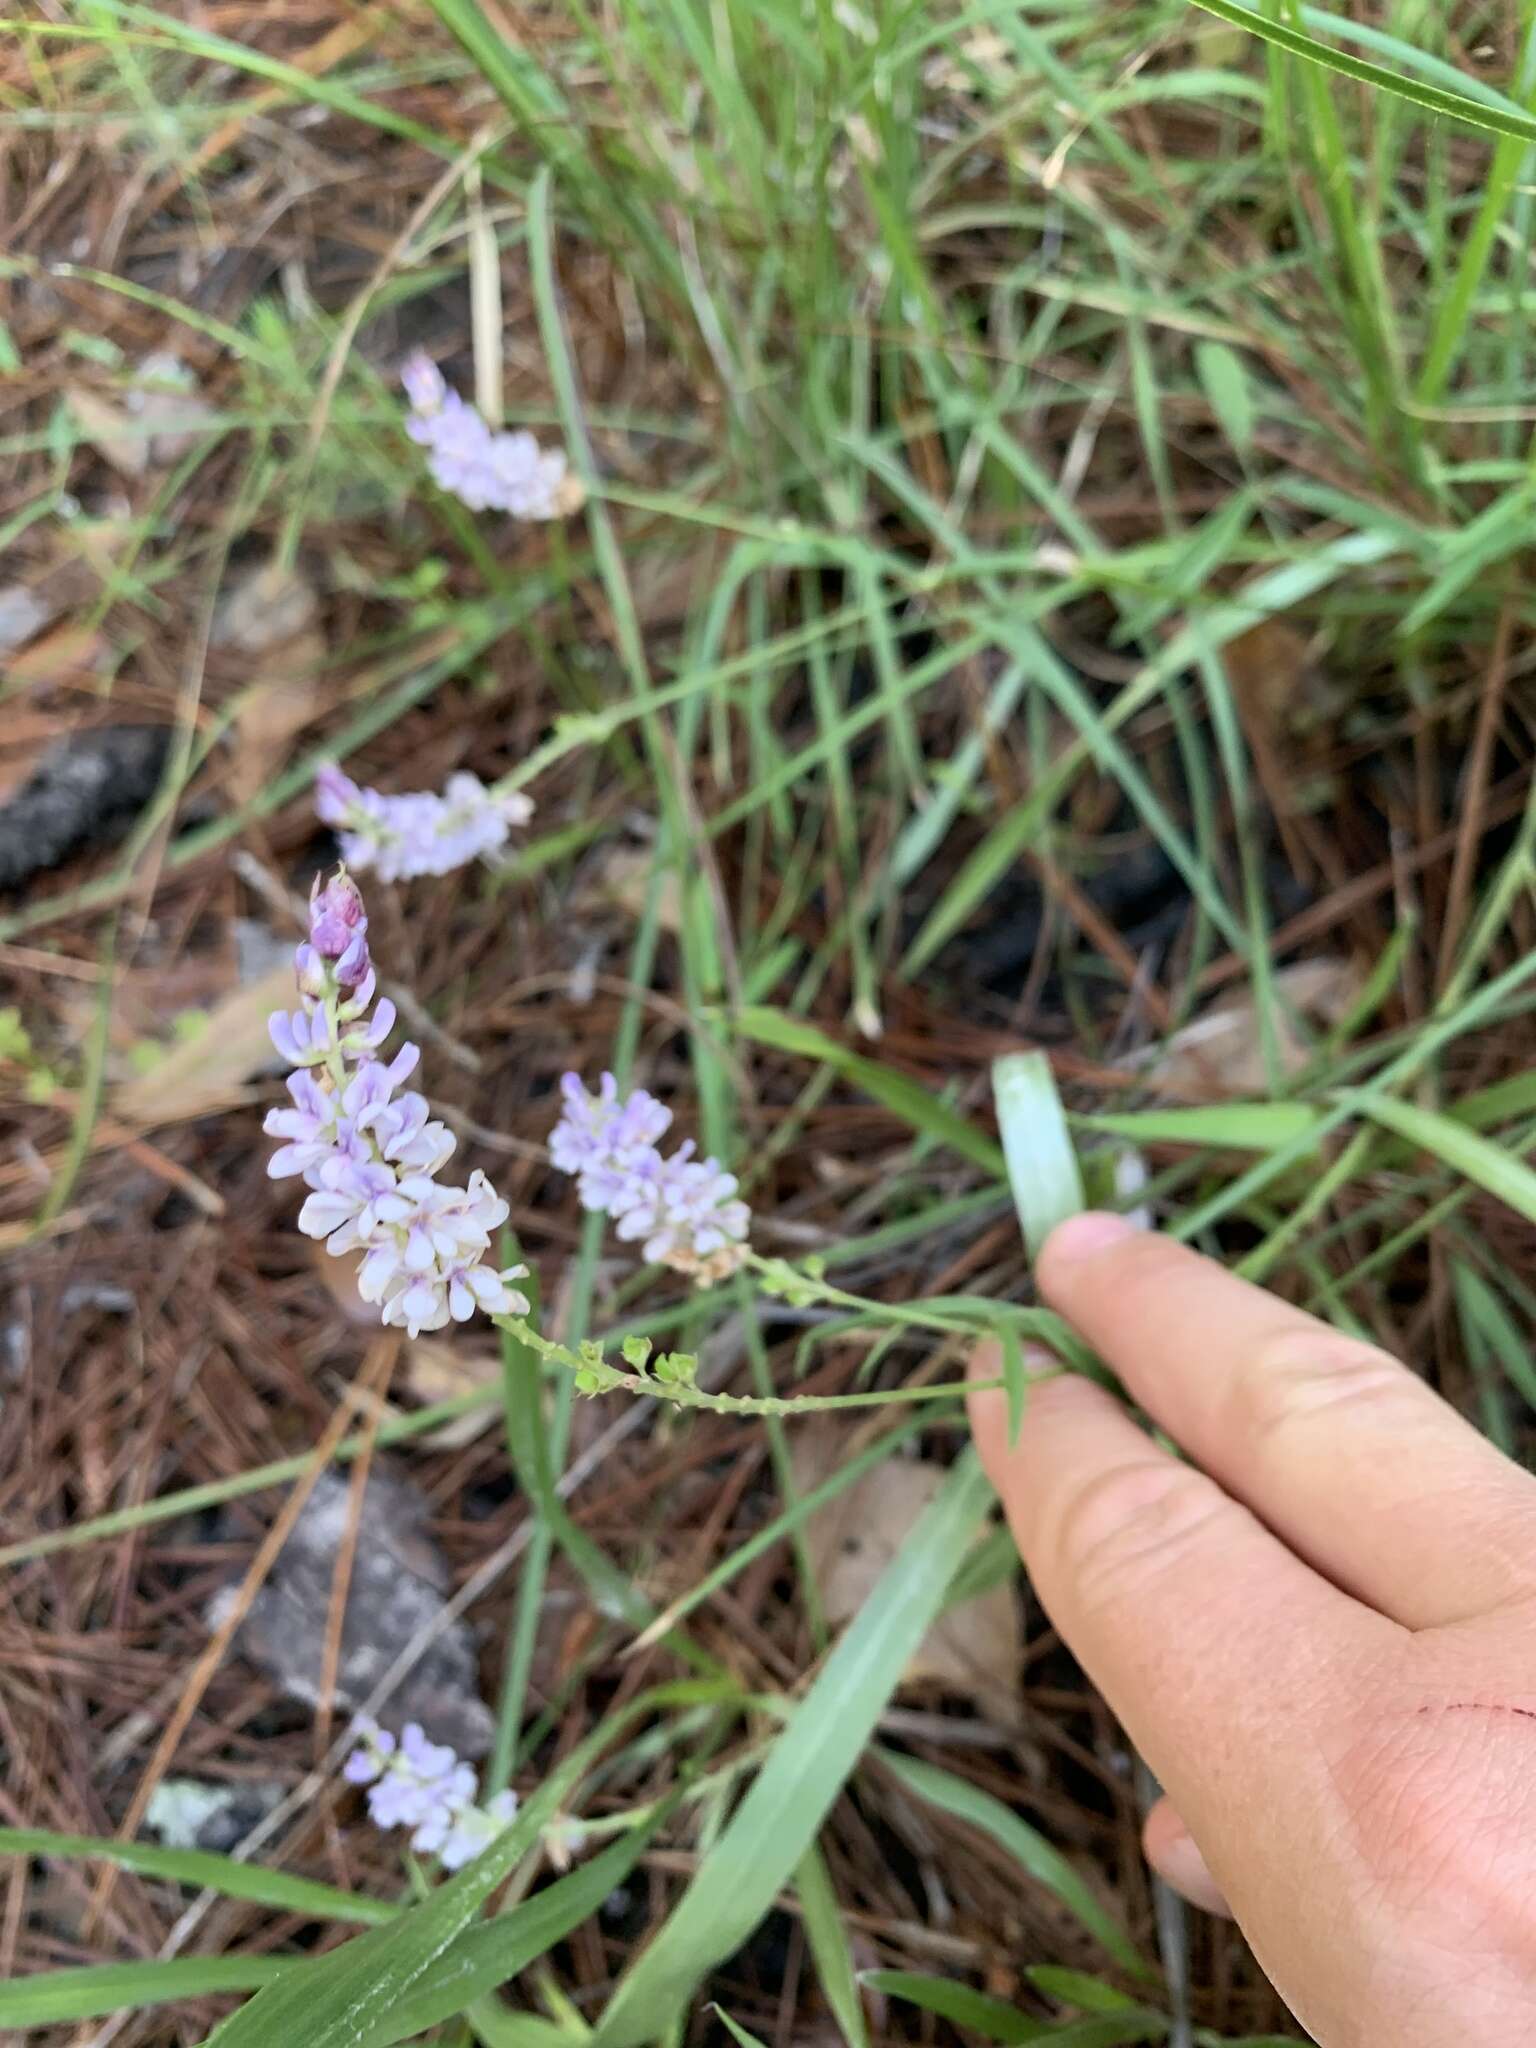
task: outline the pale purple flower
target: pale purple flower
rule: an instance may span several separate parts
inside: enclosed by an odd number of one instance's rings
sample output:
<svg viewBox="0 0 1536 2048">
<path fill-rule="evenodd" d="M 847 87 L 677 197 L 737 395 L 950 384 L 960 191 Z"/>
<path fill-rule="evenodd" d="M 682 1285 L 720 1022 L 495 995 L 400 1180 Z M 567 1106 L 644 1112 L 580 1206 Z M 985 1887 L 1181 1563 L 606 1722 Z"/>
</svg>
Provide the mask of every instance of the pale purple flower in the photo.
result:
<svg viewBox="0 0 1536 2048">
<path fill-rule="evenodd" d="M 417 350 L 406 359 L 401 368 L 401 380 L 413 412 L 427 416 L 440 408 L 447 394 L 446 383 L 440 371 L 424 351 Z"/>
<path fill-rule="evenodd" d="M 695 1160 L 691 1140 L 668 1159 L 659 1160 L 657 1170 L 634 1176 L 616 1215 L 618 1236 L 625 1241 L 642 1240 L 646 1259 L 711 1279 L 731 1271 L 740 1260 L 751 1217 L 747 1204 L 735 1198 L 739 1182 L 713 1159 Z"/>
<path fill-rule="evenodd" d="M 344 859 L 359 871 L 374 870 L 386 882 L 447 873 L 478 858 L 492 859 L 504 847 L 512 827 L 527 822 L 534 806 L 522 793 L 500 794 L 467 770 L 451 775 L 442 793 L 410 792 L 389 796 L 375 789 L 361 787 L 329 763 L 316 774 L 315 801 L 317 816 L 337 830 Z"/>
<path fill-rule="evenodd" d="M 604 1073 L 597 1095 L 590 1094 L 575 1073 L 561 1079 L 562 1114 L 550 1137 L 551 1158 L 560 1169 L 578 1176 L 578 1196 L 585 1208 L 613 1216 L 621 1240 L 643 1240 L 644 1256 L 707 1283 L 734 1272 L 745 1258 L 751 1210 L 737 1196 L 738 1182 L 712 1158 L 696 1160 L 692 1140 L 665 1158 L 656 1146 L 671 1124 L 671 1112 L 643 1089 L 621 1098 L 613 1075 Z"/>
<path fill-rule="evenodd" d="M 460 1761 L 450 1746 L 431 1743 L 418 1723 L 412 1722 L 403 1729 L 398 1746 L 371 1784 L 368 1796 L 369 1815 L 380 1828 L 411 1827 L 413 1848 L 432 1854 L 441 1846 L 461 1809 L 474 1802 L 477 1786 L 473 1767 Z"/>
<path fill-rule="evenodd" d="M 360 1716 L 353 1725 L 361 1746 L 348 1757 L 342 1772 L 345 1781 L 355 1785 L 371 1784 L 385 1770 L 397 1746 L 395 1737 L 370 1717 Z"/>
<path fill-rule="evenodd" d="M 461 1809 L 438 1852 L 444 1869 L 455 1871 L 469 1862 L 500 1835 L 516 1816 L 519 1803 L 517 1793 L 509 1788 L 497 1794 L 483 1807 L 471 1806 Z"/>
<path fill-rule="evenodd" d="M 529 431 L 494 432 L 478 411 L 449 387 L 429 359 L 418 352 L 402 366 L 401 379 L 412 408 L 405 427 L 409 437 L 426 450 L 429 470 L 440 487 L 456 496 L 472 510 L 500 509 L 524 520 L 552 521 L 567 509 L 567 463 L 563 452 L 542 450 Z"/>
<path fill-rule="evenodd" d="M 579 1177 L 582 1206 L 619 1214 L 634 1175 L 643 1172 L 672 1121 L 671 1111 L 644 1089 L 633 1090 L 627 1098 L 619 1097 L 616 1079 L 609 1071 L 602 1074 L 597 1095 L 590 1095 L 573 1071 L 561 1077 L 562 1114 L 549 1139 L 552 1160 L 561 1170 Z"/>
<path fill-rule="evenodd" d="M 386 1063 L 377 1052 L 396 1021 L 394 1004 L 382 998 L 368 1017 L 376 980 L 366 953 L 366 916 L 360 894 L 344 873 L 312 896 L 310 939 L 295 956 L 303 1010 L 271 1019 L 273 1040 L 298 1069 L 288 1080 L 290 1106 L 270 1110 L 264 1128 L 284 1141 L 268 1164 L 272 1177 L 300 1176 L 309 1191 L 297 1217 L 302 1233 L 325 1242 L 332 1255 L 360 1252 L 359 1288 L 365 1300 L 378 1303 L 383 1322 L 404 1327 L 411 1336 L 469 1318 L 477 1311 L 526 1316 L 530 1303 L 511 1283 L 527 1272 L 521 1265 L 499 1271 L 487 1263 L 493 1234 L 507 1218 L 508 1206 L 478 1170 L 464 1189 L 440 1184 L 435 1177 L 455 1150 L 455 1140 L 417 1092 L 396 1093 L 417 1067 L 419 1050 L 407 1043 Z"/>
<path fill-rule="evenodd" d="M 348 1783 L 369 1786 L 367 1802 L 370 1817 L 380 1829 L 410 1828 L 410 1846 L 419 1853 L 437 1855 L 446 1869 L 454 1871 L 469 1861 L 502 1832 L 518 1811 L 516 1792 L 503 1791 L 481 1808 L 477 1804 L 477 1773 L 448 1746 L 432 1743 L 418 1723 L 406 1724 L 398 1741 L 365 1716 L 355 1724 L 360 1745 L 347 1760 L 342 1775 Z"/>
</svg>

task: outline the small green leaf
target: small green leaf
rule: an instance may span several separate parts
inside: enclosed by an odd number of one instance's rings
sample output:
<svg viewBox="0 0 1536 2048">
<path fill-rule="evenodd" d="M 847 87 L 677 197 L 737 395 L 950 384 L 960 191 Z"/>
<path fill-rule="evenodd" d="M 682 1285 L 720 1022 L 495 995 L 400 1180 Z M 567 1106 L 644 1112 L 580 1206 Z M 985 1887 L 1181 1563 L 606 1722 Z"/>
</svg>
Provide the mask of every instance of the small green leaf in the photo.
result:
<svg viewBox="0 0 1536 2048">
<path fill-rule="evenodd" d="M 1018 1444 L 1027 1404 L 1028 1384 L 1021 1342 L 1017 1328 L 1010 1323 L 1001 1328 L 1000 1339 L 1008 1414 L 1008 1442 L 1010 1449 Z"/>
<path fill-rule="evenodd" d="M 1170 1143 L 1259 1152 L 1278 1150 L 1298 1142 L 1322 1120 L 1321 1112 L 1303 1102 L 1226 1103 L 1119 1113 L 1079 1115 L 1070 1118 L 1072 1128 L 1125 1138 L 1139 1144 Z"/>
<path fill-rule="evenodd" d="M 736 2021 L 721 2007 L 717 2004 L 710 2008 L 727 2030 L 739 2048 L 765 2048 L 765 2044 Z"/>
<path fill-rule="evenodd" d="M 876 1970 L 863 1973 L 860 1981 L 871 1990 L 919 2007 L 982 2039 L 1007 2044 L 1035 2042 L 1049 2035 L 1050 2023 L 1029 2017 L 1010 2005 L 959 1982 L 937 1976 L 893 1970 Z"/>
<path fill-rule="evenodd" d="M 1034 1986 L 1059 2003 L 1076 2005 L 1089 2012 L 1116 2012 L 1137 2009 L 1133 1999 L 1087 1973 L 1057 1965 L 1035 1965 L 1025 1972 Z"/>
<path fill-rule="evenodd" d="M 1240 358 L 1229 345 L 1216 341 L 1203 341 L 1197 346 L 1195 354 L 1197 373 L 1206 396 L 1231 445 L 1240 456 L 1246 456 L 1251 450 L 1255 421 L 1255 411 L 1251 387 L 1246 370 Z"/>
</svg>

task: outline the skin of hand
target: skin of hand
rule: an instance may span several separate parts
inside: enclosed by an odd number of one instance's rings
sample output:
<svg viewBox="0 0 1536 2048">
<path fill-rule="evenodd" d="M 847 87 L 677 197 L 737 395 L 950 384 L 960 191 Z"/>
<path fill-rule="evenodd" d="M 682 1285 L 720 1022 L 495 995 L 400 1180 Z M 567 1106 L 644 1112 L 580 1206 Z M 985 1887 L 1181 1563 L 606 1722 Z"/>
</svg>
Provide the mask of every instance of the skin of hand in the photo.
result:
<svg viewBox="0 0 1536 2048">
<path fill-rule="evenodd" d="M 1271 1980 L 1322 2048 L 1529 2048 L 1536 2040 L 1536 1484 L 1387 1353 L 1333 1330 L 1182 1246 L 1096 1213 L 1059 1226 L 1039 1259 L 1040 1292 L 1108 1361 L 1133 1399 L 1191 1462 L 1170 1456 L 1106 1390 L 1037 1356 L 1019 1442 L 1010 1450 L 1005 1397 L 995 1390 L 972 1396 L 972 1428 L 1043 1606 L 1167 1790 L 1143 1831 L 1148 1860 L 1194 1904 L 1235 1915 Z M 972 1363 L 976 1378 L 998 1377 L 997 1348 L 983 1345 Z"/>
</svg>

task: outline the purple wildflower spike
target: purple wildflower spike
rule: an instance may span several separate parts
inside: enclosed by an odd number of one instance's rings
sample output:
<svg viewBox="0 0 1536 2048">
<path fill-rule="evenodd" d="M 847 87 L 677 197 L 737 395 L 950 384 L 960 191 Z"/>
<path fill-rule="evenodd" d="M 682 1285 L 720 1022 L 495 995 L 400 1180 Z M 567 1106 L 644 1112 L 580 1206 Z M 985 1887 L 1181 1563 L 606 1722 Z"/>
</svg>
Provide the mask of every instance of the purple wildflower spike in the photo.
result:
<svg viewBox="0 0 1536 2048">
<path fill-rule="evenodd" d="M 367 1803 L 370 1817 L 380 1829 L 410 1828 L 412 1850 L 438 1856 L 446 1869 L 455 1870 L 471 1860 L 503 1831 L 518 1811 L 515 1791 L 501 1792 L 482 1808 L 476 1804 L 478 1788 L 475 1770 L 447 1746 L 431 1743 L 418 1723 L 407 1723 L 398 1739 L 364 1716 L 354 1726 L 360 1745 L 347 1760 L 342 1775 L 348 1783 L 368 1787 Z"/>
<path fill-rule="evenodd" d="M 492 859 L 504 845 L 513 826 L 526 823 L 534 806 L 522 793 L 499 794 L 468 771 L 451 775 L 442 795 L 413 791 L 392 796 L 358 785 L 329 763 L 316 774 L 315 808 L 320 819 L 337 830 L 344 859 L 358 871 L 374 870 L 385 882 L 446 873 L 479 858 Z"/>
<path fill-rule="evenodd" d="M 481 1171 L 472 1175 L 467 1189 L 441 1185 L 435 1177 L 455 1150 L 455 1140 L 417 1092 L 396 1093 L 418 1064 L 419 1049 L 407 1043 L 386 1064 L 377 1053 L 395 1023 L 395 1005 L 382 998 L 368 1017 L 375 981 L 366 945 L 367 918 L 361 893 L 343 871 L 312 895 L 310 938 L 295 954 L 303 1010 L 271 1019 L 272 1040 L 297 1069 L 288 1079 L 290 1105 L 269 1111 L 264 1129 L 284 1141 L 268 1163 L 271 1177 L 299 1176 L 309 1190 L 298 1217 L 301 1232 L 325 1242 L 332 1255 L 363 1254 L 358 1283 L 364 1299 L 378 1304 L 383 1323 L 405 1327 L 411 1336 L 470 1318 L 477 1310 L 516 1315 L 529 1313 L 528 1299 L 511 1284 L 527 1272 L 522 1265 L 498 1271 L 487 1263 L 493 1235 L 509 1211 Z"/>
<path fill-rule="evenodd" d="M 702 1285 L 727 1276 L 742 1265 L 751 1211 L 737 1196 L 738 1182 L 712 1158 L 696 1160 L 691 1140 L 665 1158 L 656 1144 L 671 1125 L 671 1111 L 642 1089 L 621 1098 L 613 1075 L 604 1073 L 597 1095 L 589 1094 L 577 1074 L 567 1073 L 561 1080 L 562 1114 L 550 1137 L 551 1157 L 559 1169 L 576 1175 L 582 1207 L 613 1216 L 621 1240 L 642 1240 L 645 1257 L 693 1276 Z"/>
<path fill-rule="evenodd" d="M 417 352 L 402 366 L 401 379 L 412 410 L 405 427 L 409 436 L 426 450 L 429 470 L 440 487 L 461 499 L 472 510 L 500 509 L 524 520 L 545 521 L 560 518 L 570 505 L 566 458 L 561 451 L 543 451 L 528 431 L 494 432 L 477 410 L 451 389 L 428 358 Z"/>
</svg>

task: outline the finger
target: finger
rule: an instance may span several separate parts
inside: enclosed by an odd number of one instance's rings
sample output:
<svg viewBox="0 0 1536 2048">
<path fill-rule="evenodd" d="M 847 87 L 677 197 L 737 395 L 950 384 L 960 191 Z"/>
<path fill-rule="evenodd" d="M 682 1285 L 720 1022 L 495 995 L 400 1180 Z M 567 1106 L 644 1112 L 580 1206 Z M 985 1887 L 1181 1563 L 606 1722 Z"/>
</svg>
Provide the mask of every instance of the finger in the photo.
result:
<svg viewBox="0 0 1536 2048">
<path fill-rule="evenodd" d="M 1079 1375 L 1065 1374 L 1030 1385 L 1019 1441 L 1009 1447 L 1006 1397 L 997 1391 L 971 1395 L 972 1429 L 1032 1579 L 1050 1617 L 1190 1821 L 1214 1847 L 1240 1838 L 1253 1813 L 1297 1798 L 1303 1775 L 1320 1768 L 1309 1732 L 1326 1720 L 1378 1642 L 1399 1632 L 1316 1575 L 1212 1480 L 1169 1456 L 1140 1431 L 1114 1397 Z M 983 1345 L 972 1362 L 976 1377 L 995 1377 L 1001 1364 L 996 1346 Z"/>
<path fill-rule="evenodd" d="M 1347 1337 L 1173 1241 L 1124 1227 L 1116 1217 L 1087 1216 L 1061 1226 L 1044 1247 L 1038 1275 L 1044 1296 L 1100 1351 L 1136 1399 L 1194 1460 L 1336 1584 L 1410 1627 L 1421 1628 L 1463 1619 L 1536 1594 L 1536 1481 L 1509 1462 L 1413 1373 L 1375 1347 Z"/>
<path fill-rule="evenodd" d="M 1231 1919 L 1232 1912 L 1202 1853 L 1171 1800 L 1163 1796 L 1151 1807 L 1143 1824 L 1142 1841 L 1145 1858 L 1158 1875 L 1192 1905 L 1212 1915 Z"/>
</svg>

